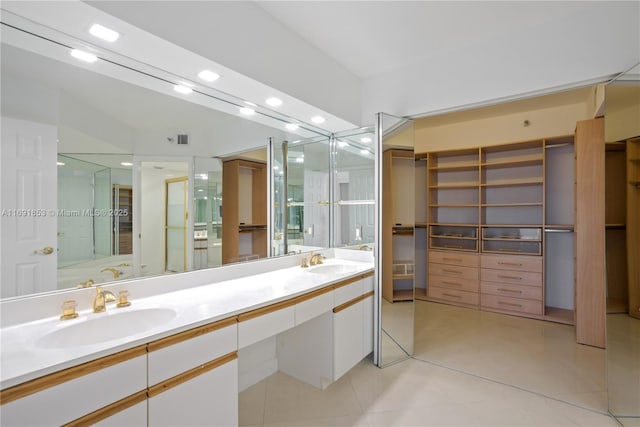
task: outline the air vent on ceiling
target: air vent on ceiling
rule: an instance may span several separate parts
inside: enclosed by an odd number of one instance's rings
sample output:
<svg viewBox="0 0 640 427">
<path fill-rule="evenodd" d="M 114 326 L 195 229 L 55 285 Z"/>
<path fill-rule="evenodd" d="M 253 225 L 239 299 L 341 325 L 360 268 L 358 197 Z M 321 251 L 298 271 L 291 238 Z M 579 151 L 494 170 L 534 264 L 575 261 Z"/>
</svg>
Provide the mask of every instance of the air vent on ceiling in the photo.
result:
<svg viewBox="0 0 640 427">
<path fill-rule="evenodd" d="M 180 145 L 188 145 L 189 143 L 189 138 L 188 134 L 178 134 L 177 137 L 177 144 Z"/>
</svg>

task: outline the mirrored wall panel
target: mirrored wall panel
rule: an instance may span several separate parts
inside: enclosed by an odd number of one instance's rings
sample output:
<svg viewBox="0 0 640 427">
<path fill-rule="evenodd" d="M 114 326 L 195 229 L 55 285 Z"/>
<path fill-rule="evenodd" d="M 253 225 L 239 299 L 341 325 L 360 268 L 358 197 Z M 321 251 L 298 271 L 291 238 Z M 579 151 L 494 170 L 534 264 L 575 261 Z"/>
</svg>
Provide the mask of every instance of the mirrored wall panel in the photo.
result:
<svg viewBox="0 0 640 427">
<path fill-rule="evenodd" d="M 640 268 L 637 263 L 640 258 L 640 64 L 606 86 L 605 141 L 606 243 L 607 275 L 607 381 L 609 410 L 624 425 L 632 425 L 640 416 Z"/>
<path fill-rule="evenodd" d="M 379 113 L 377 127 L 377 138 L 379 146 L 378 164 L 379 172 L 378 188 L 381 189 L 378 209 L 380 218 L 377 260 L 380 304 L 379 317 L 379 350 L 378 366 L 385 366 L 411 356 L 413 352 L 414 334 L 414 289 L 415 251 L 414 235 L 415 219 L 414 188 L 415 184 L 414 171 L 414 121 Z"/>
</svg>

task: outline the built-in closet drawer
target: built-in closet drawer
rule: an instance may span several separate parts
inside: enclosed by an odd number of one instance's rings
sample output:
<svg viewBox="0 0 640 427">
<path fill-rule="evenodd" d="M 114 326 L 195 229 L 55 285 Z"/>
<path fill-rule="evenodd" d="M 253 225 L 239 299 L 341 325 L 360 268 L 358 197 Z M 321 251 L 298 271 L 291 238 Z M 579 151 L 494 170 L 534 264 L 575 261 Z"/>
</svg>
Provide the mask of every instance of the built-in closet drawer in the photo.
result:
<svg viewBox="0 0 640 427">
<path fill-rule="evenodd" d="M 542 315 L 542 302 L 538 300 L 532 300 L 502 296 L 491 295 L 483 293 L 481 296 L 481 303 L 483 308 L 495 309 L 502 311 L 508 311 L 516 313 L 520 313 L 534 315 Z"/>
<path fill-rule="evenodd" d="M 447 252 L 429 251 L 428 258 L 429 263 L 455 265 L 463 267 L 478 267 L 480 262 L 478 255 L 474 254 L 457 253 L 453 252 Z"/>
<path fill-rule="evenodd" d="M 439 300 L 456 304 L 473 305 L 477 306 L 479 301 L 479 294 L 476 292 L 468 292 L 451 289 L 429 286 L 428 293 L 428 297 Z"/>
<path fill-rule="evenodd" d="M 542 286 L 524 286 L 505 283 L 487 282 L 483 281 L 481 284 L 481 292 L 484 294 L 488 294 L 498 296 L 514 297 L 542 301 Z"/>
<path fill-rule="evenodd" d="M 446 277 L 440 276 L 433 274 L 429 274 L 429 286 L 450 289 L 469 292 L 478 292 L 479 288 L 477 280 L 470 280 L 461 278 L 453 277 Z"/>
<path fill-rule="evenodd" d="M 481 271 L 481 281 L 487 281 L 503 283 L 508 283 L 520 285 L 536 286 L 541 287 L 542 285 L 542 273 L 522 271 L 487 269 L 483 268 Z"/>
<path fill-rule="evenodd" d="M 429 266 L 429 273 L 433 275 L 441 276 L 446 277 L 452 277 L 456 278 L 477 281 L 478 279 L 478 269 L 475 267 L 464 267 L 453 265 L 430 263 Z"/>
<path fill-rule="evenodd" d="M 536 256 L 512 256 L 490 255 L 481 255 L 481 268 L 504 270 L 523 271 L 542 273 L 542 257 Z"/>
</svg>

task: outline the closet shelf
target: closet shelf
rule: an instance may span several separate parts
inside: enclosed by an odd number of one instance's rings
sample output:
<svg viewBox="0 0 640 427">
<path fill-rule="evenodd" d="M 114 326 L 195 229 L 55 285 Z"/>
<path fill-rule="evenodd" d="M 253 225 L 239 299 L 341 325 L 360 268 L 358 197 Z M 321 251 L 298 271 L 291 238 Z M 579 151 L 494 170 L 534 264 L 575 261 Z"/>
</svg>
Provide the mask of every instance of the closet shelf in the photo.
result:
<svg viewBox="0 0 640 427">
<path fill-rule="evenodd" d="M 535 178 L 510 179 L 508 180 L 500 180 L 484 182 L 480 185 L 483 187 L 508 187 L 523 186 L 542 185 L 543 180 L 540 176 Z"/>
<path fill-rule="evenodd" d="M 516 157 L 494 161 L 481 163 L 482 169 L 500 168 L 515 167 L 530 166 L 537 165 L 541 165 L 543 161 L 543 156 L 526 156 Z"/>
<path fill-rule="evenodd" d="M 479 169 L 479 163 L 477 162 L 470 163 L 465 161 L 464 163 L 454 163 L 446 164 L 438 166 L 430 167 L 427 169 L 430 171 L 452 171 L 456 170 L 461 171 L 468 171 L 475 170 Z"/>
<path fill-rule="evenodd" d="M 538 206 L 542 206 L 542 202 L 523 202 L 521 203 L 490 203 L 482 204 L 479 206 L 486 207 L 517 207 Z"/>
</svg>

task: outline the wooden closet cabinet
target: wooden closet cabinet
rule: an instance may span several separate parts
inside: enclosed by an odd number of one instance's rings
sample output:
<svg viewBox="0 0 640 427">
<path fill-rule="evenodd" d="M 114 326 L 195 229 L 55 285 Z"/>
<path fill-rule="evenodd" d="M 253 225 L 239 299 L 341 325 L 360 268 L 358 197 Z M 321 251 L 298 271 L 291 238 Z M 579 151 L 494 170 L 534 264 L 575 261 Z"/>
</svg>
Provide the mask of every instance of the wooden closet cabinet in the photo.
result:
<svg viewBox="0 0 640 427">
<path fill-rule="evenodd" d="M 222 264 L 267 257 L 267 168 L 265 163 L 236 159 L 223 162 L 222 244 Z"/>
</svg>

